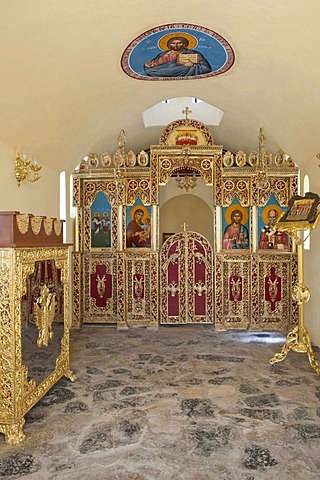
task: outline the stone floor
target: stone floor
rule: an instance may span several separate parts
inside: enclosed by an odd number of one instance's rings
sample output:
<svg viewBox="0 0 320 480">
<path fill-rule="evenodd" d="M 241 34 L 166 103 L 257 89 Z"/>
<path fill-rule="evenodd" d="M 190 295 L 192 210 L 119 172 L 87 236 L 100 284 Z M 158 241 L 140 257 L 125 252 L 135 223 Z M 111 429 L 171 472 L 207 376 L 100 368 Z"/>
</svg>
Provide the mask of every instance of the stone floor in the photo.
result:
<svg viewBox="0 0 320 480">
<path fill-rule="evenodd" d="M 292 352 L 280 363 L 271 366 L 268 361 L 284 345 L 285 337 L 275 333 L 217 332 L 206 326 L 160 327 L 157 332 L 140 329 L 118 332 L 113 326 L 85 326 L 71 332 L 71 367 L 78 378 L 75 384 L 63 378 L 51 390 L 26 416 L 24 431 L 27 440 L 19 446 L 7 446 L 0 434 L 0 478 L 34 480 L 82 479 L 99 480 L 296 480 L 320 480 L 320 378 L 310 366 L 306 354 Z M 315 349 L 318 358 L 320 350 Z"/>
</svg>

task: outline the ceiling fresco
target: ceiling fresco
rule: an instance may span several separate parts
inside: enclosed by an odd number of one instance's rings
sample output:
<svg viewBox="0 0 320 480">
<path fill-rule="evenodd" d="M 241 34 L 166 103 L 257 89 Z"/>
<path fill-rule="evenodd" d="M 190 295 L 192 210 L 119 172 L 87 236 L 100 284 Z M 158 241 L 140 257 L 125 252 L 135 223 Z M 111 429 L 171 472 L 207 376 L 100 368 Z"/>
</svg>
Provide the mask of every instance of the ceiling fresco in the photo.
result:
<svg viewBox="0 0 320 480">
<path fill-rule="evenodd" d="M 129 44 L 122 55 L 121 64 L 123 71 L 128 75 L 134 78 L 144 80 L 177 80 L 203 78 L 219 75 L 229 70 L 235 62 L 235 56 L 232 47 L 221 35 L 207 28 L 191 24 L 175 23 L 156 27 L 143 33 Z"/>
</svg>

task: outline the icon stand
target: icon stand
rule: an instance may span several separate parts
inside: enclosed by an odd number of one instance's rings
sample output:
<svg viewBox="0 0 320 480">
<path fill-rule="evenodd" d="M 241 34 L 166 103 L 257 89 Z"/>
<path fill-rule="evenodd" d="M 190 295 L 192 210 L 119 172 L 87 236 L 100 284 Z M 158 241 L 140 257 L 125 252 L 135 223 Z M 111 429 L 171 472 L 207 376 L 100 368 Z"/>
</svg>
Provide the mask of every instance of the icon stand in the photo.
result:
<svg viewBox="0 0 320 480">
<path fill-rule="evenodd" d="M 269 361 L 272 364 L 277 363 L 285 359 L 291 350 L 300 353 L 307 353 L 310 365 L 319 376 L 320 374 L 320 365 L 317 361 L 312 346 L 309 334 L 304 325 L 304 305 L 310 300 L 310 292 L 309 288 L 304 281 L 304 244 L 305 240 L 301 236 L 302 231 L 315 229 L 320 219 L 320 213 L 316 209 L 320 201 L 319 196 L 308 192 L 305 197 L 295 196 L 290 200 L 288 210 L 275 226 L 278 231 L 283 231 L 287 232 L 297 245 L 298 263 L 298 282 L 292 289 L 292 298 L 298 303 L 298 324 L 287 334 L 286 341 L 280 352 L 275 354 Z"/>
</svg>

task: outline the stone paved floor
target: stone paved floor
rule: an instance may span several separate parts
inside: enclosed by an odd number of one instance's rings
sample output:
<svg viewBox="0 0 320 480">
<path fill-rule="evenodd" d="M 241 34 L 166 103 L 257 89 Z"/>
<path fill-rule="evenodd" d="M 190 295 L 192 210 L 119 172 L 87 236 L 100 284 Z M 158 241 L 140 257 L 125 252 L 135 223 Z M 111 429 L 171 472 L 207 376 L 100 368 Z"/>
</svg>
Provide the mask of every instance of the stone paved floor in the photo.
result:
<svg viewBox="0 0 320 480">
<path fill-rule="evenodd" d="M 71 366 L 78 379 L 74 384 L 63 378 L 51 390 L 26 416 L 24 431 L 26 439 L 22 445 L 13 447 L 4 444 L 4 437 L 0 434 L 0 478 L 34 480 L 82 479 L 99 480 L 299 480 L 320 480 L 320 378 L 310 366 L 306 354 L 291 352 L 285 360 L 272 366 L 268 361 L 283 345 L 286 338 L 275 333 L 214 332 L 211 327 L 199 326 L 160 327 L 157 332 L 140 329 L 118 332 L 113 326 L 86 326 L 71 332 Z"/>
</svg>

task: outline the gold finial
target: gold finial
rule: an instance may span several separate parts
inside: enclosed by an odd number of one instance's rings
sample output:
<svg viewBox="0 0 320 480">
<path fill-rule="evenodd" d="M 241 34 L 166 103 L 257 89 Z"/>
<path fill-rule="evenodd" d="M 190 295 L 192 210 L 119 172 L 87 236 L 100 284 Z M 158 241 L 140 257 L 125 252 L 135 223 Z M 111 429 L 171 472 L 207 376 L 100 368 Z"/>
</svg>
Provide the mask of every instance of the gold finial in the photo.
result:
<svg viewBox="0 0 320 480">
<path fill-rule="evenodd" d="M 188 115 L 192 113 L 191 108 L 190 110 L 188 106 L 186 107 L 184 107 L 186 108 L 182 110 L 182 112 L 185 116 L 186 114 L 186 123 L 188 123 L 189 122 Z"/>
<path fill-rule="evenodd" d="M 121 131 L 118 138 L 118 146 L 119 148 L 124 150 L 126 147 L 126 137 L 125 132 L 126 131 L 122 130 Z"/>
<path fill-rule="evenodd" d="M 187 230 L 188 224 L 185 222 L 180 226 L 183 227 L 183 231 L 186 232 L 187 232 Z"/>
<path fill-rule="evenodd" d="M 259 147 L 262 148 L 264 147 L 264 144 L 265 136 L 264 136 L 262 127 L 261 126 L 259 133 Z"/>
</svg>

